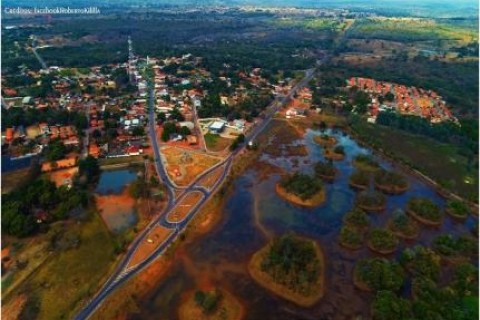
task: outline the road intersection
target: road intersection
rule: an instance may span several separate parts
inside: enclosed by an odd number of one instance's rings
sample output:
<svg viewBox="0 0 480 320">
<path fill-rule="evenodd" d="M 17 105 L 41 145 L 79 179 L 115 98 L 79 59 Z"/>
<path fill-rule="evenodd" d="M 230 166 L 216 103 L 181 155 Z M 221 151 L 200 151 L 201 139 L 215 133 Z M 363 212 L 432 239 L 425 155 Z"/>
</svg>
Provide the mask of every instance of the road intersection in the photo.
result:
<svg viewBox="0 0 480 320">
<path fill-rule="evenodd" d="M 199 211 L 202 206 L 215 194 L 228 175 L 234 159 L 245 147 L 248 142 L 254 141 L 257 137 L 268 125 L 278 110 L 288 103 L 298 90 L 307 84 L 313 77 L 315 69 L 308 69 L 305 73 L 305 77 L 293 87 L 289 94 L 280 99 L 274 100 L 267 109 L 266 116 L 262 123 L 255 128 L 247 135 L 246 144 L 238 148 L 228 155 L 225 159 L 211 167 L 196 178 L 188 187 L 182 188 L 180 193 L 176 194 L 177 188 L 170 180 L 161 159 L 155 128 L 155 99 L 154 89 L 150 85 L 149 94 L 149 132 L 154 154 L 156 173 L 167 188 L 167 203 L 163 211 L 156 216 L 149 224 L 136 238 L 129 247 L 125 256 L 101 289 L 74 318 L 78 320 L 88 319 L 109 295 L 117 288 L 142 270 L 156 259 L 179 236 Z M 158 227 L 170 229 L 163 239 L 157 243 L 155 248 L 141 261 L 132 260 L 138 249 L 148 241 L 152 246 L 150 236 Z M 189 212 L 182 215 L 184 219 L 175 219 L 169 215 L 182 205 L 184 199 L 194 193 L 203 195 L 197 201 L 191 204 Z M 205 180 L 217 169 L 221 171 L 217 179 L 210 187 L 204 185 Z"/>
</svg>

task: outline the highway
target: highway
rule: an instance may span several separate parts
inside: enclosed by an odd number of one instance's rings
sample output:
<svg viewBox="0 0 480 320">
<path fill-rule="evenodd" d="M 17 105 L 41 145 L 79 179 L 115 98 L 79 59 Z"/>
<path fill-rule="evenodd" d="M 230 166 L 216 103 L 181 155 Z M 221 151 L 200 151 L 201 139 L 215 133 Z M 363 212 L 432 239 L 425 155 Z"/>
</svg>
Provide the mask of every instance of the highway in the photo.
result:
<svg viewBox="0 0 480 320">
<path fill-rule="evenodd" d="M 181 189 L 182 193 L 175 199 L 176 188 L 169 179 L 161 160 L 155 127 L 155 97 L 153 85 L 149 85 L 149 133 L 154 153 L 155 165 L 158 176 L 167 188 L 167 205 L 136 238 L 129 247 L 125 256 L 101 289 L 74 318 L 78 320 L 88 319 L 109 295 L 119 286 L 142 270 L 157 258 L 182 232 L 199 211 L 202 206 L 212 197 L 228 175 L 232 163 L 235 157 L 244 149 L 246 144 L 238 148 L 223 160 L 198 176 L 188 187 Z M 262 123 L 247 135 L 246 141 L 253 141 L 268 125 L 277 111 L 287 103 L 297 91 L 308 83 L 313 77 L 315 69 L 308 69 L 303 79 L 292 88 L 288 95 L 274 101 L 267 107 L 266 116 Z M 147 240 L 149 233 L 158 225 L 174 230 L 162 243 L 158 243 L 156 249 L 141 262 L 133 266 L 129 266 L 131 259 L 142 242 Z M 203 193 L 203 197 L 198 203 L 194 205 L 184 219 L 176 223 L 168 222 L 168 215 L 176 209 L 183 198 L 194 191 Z M 222 173 L 211 189 L 202 186 L 198 183 L 213 171 L 223 165 Z"/>
</svg>

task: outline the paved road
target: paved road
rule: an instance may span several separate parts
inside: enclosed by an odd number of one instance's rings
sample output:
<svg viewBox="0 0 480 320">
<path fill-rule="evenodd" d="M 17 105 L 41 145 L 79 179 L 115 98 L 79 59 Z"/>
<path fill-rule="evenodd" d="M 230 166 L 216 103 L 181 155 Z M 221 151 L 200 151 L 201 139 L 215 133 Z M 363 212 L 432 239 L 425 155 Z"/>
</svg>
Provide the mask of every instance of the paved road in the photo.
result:
<svg viewBox="0 0 480 320">
<path fill-rule="evenodd" d="M 45 62 L 37 52 L 35 47 L 31 47 L 31 49 L 34 54 L 40 63 L 42 67 L 42 69 L 43 69 L 47 70 L 48 68 L 47 64 Z"/>
<path fill-rule="evenodd" d="M 175 187 L 168 178 L 167 174 L 161 160 L 160 153 L 155 130 L 154 95 L 153 87 L 150 87 L 149 94 L 149 133 L 154 152 L 155 164 L 158 175 L 167 187 L 168 197 L 168 201 L 165 208 L 137 237 L 130 246 L 125 256 L 100 291 L 87 304 L 78 314 L 75 319 L 80 320 L 89 318 L 93 313 L 109 295 L 113 291 L 119 286 L 139 272 L 153 261 L 172 243 L 199 211 L 199 210 L 215 193 L 227 176 L 234 158 L 243 150 L 245 146 L 238 148 L 223 160 L 200 175 L 175 199 Z M 149 233 L 157 224 L 175 230 L 163 243 L 158 244 L 157 248 L 144 260 L 140 263 L 132 267 L 128 267 L 129 263 L 142 241 L 145 241 Z M 263 122 L 249 134 L 246 140 L 251 141 L 255 139 L 268 125 L 276 112 L 288 102 L 297 91 L 311 80 L 314 74 L 314 69 L 310 69 L 306 71 L 306 76 L 292 89 L 288 95 L 279 100 L 275 100 L 267 109 L 267 115 Z M 172 223 L 167 220 L 168 214 L 176 208 L 183 198 L 193 191 L 201 192 L 204 196 L 190 211 L 186 217 L 181 221 L 177 223 Z M 199 185 L 201 179 L 223 165 L 222 173 L 213 187 L 209 189 Z"/>
</svg>

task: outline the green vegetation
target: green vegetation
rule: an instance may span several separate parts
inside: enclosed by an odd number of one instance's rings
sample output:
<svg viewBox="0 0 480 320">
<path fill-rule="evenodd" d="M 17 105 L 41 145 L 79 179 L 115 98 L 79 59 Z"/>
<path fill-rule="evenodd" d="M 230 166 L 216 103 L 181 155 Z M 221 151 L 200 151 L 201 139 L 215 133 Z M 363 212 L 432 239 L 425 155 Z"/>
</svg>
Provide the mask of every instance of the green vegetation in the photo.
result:
<svg viewBox="0 0 480 320">
<path fill-rule="evenodd" d="M 464 235 L 460 236 L 456 238 L 449 234 L 445 234 L 439 236 L 434 239 L 433 246 L 434 250 L 443 256 L 455 258 L 456 257 L 461 257 L 470 258 L 478 253 L 478 241 L 470 236 Z"/>
<path fill-rule="evenodd" d="M 367 211 L 379 211 L 383 210 L 386 204 L 386 197 L 381 193 L 374 191 L 363 191 L 357 195 L 355 202 L 358 207 Z"/>
<path fill-rule="evenodd" d="M 175 123 L 173 122 L 165 122 L 163 125 L 163 129 L 161 137 L 162 141 L 166 142 L 170 139 L 170 135 L 176 133 L 177 131 L 177 127 Z"/>
<path fill-rule="evenodd" d="M 392 232 L 388 230 L 379 229 L 375 229 L 368 233 L 367 241 L 369 248 L 377 252 L 386 254 L 394 252 L 396 249 L 398 244 L 398 240 Z"/>
<path fill-rule="evenodd" d="M 354 269 L 354 281 L 356 286 L 363 290 L 374 290 L 372 291 L 388 290 L 396 292 L 402 287 L 405 277 L 404 271 L 398 263 L 394 262 L 389 262 L 388 260 L 380 258 L 370 258 L 368 259 L 362 259 L 357 262 Z"/>
<path fill-rule="evenodd" d="M 469 207 L 462 201 L 454 200 L 452 200 L 447 203 L 445 210 L 448 214 L 455 218 L 461 219 L 465 219 L 469 216 L 470 211 Z"/>
<path fill-rule="evenodd" d="M 418 236 L 419 230 L 418 223 L 407 215 L 401 210 L 397 210 L 393 212 L 392 217 L 388 224 L 389 228 L 393 233 L 402 238 L 408 239 L 412 239 Z"/>
<path fill-rule="evenodd" d="M 435 125 L 431 124 L 429 120 L 424 118 L 412 115 L 401 115 L 395 112 L 381 112 L 377 117 L 376 123 L 382 125 L 395 128 L 415 134 L 426 136 L 443 143 L 452 143 L 457 145 L 466 152 L 471 157 L 478 153 L 477 145 L 478 143 L 478 128 L 476 125 L 466 121 L 463 121 L 460 126 L 452 122 L 443 122 Z"/>
<path fill-rule="evenodd" d="M 91 298 L 105 280 L 115 259 L 113 240 L 108 230 L 97 212 L 89 211 L 86 219 L 78 220 L 74 223 L 70 224 L 66 230 L 64 225 L 57 225 L 50 230 L 48 234 L 53 245 L 47 259 L 29 278 L 20 285 L 18 292 L 23 292 L 27 294 L 34 308 L 27 304 L 22 312 L 30 312 L 29 319 L 68 319 L 73 317 L 77 311 L 81 301 Z M 70 244 L 68 246 L 58 245 L 65 242 Z"/>
<path fill-rule="evenodd" d="M 291 290 L 306 296 L 310 295 L 314 289 L 314 287 L 323 271 L 320 270 L 321 262 L 314 245 L 312 241 L 299 238 L 291 234 L 289 234 L 274 239 L 266 254 L 262 260 L 260 266 L 262 271 L 270 275 L 274 282 L 289 288 Z"/>
<path fill-rule="evenodd" d="M 57 188 L 54 183 L 44 179 L 37 179 L 25 187 L 22 187 L 14 190 L 8 194 L 3 195 L 2 204 L 2 221 L 1 225 L 3 233 L 20 237 L 31 235 L 41 227 L 36 221 L 38 219 L 50 222 L 65 219 L 70 211 L 76 208 L 87 205 L 87 195 L 82 191 L 74 188 L 70 189 L 64 186 Z"/>
<path fill-rule="evenodd" d="M 409 248 L 405 249 L 402 253 L 400 259 L 401 264 L 415 277 L 427 278 L 435 281 L 438 279 L 440 272 L 440 264 L 441 260 L 439 255 L 429 248 L 421 246 L 415 246 L 413 249 Z"/>
<path fill-rule="evenodd" d="M 93 182 L 99 177 L 100 173 L 100 168 L 97 159 L 90 155 L 88 155 L 85 159 L 81 159 L 79 162 L 79 174 L 81 178 L 84 176 L 88 184 Z"/>
<path fill-rule="evenodd" d="M 296 172 L 292 175 L 288 175 L 281 180 L 280 183 L 281 187 L 285 189 L 289 193 L 291 193 L 299 197 L 303 200 L 306 200 L 311 198 L 320 191 L 322 190 L 323 186 L 321 181 L 308 175 Z"/>
<path fill-rule="evenodd" d="M 377 161 L 373 159 L 373 157 L 369 155 L 359 154 L 353 160 L 353 164 L 357 169 L 367 171 L 375 171 L 381 168 Z"/>
<path fill-rule="evenodd" d="M 380 190 L 384 192 L 392 194 L 396 194 L 404 192 L 408 187 L 408 183 L 405 177 L 399 173 L 383 170 L 379 170 L 381 171 L 376 172 L 374 176 L 375 186 Z"/>
<path fill-rule="evenodd" d="M 465 28 L 455 27 L 451 25 L 438 23 L 434 20 L 427 19 L 383 18 L 370 18 L 366 19 L 356 20 L 354 26 L 347 31 L 348 36 L 352 38 L 371 39 L 380 39 L 406 42 L 432 40 L 460 40 L 468 43 L 469 42 L 478 39 L 478 35 L 471 29 Z"/>
<path fill-rule="evenodd" d="M 412 295 L 414 296 L 413 311 L 415 319 L 441 319 L 452 320 L 463 319 L 465 320 L 478 318 L 478 297 L 475 303 L 469 304 L 467 299 L 457 291 L 454 289 L 449 287 L 439 288 L 435 282 L 428 278 L 421 277 L 417 277 L 412 280 Z M 468 298 L 473 298 L 469 296 Z"/>
<path fill-rule="evenodd" d="M 196 303 L 202 310 L 204 314 L 210 314 L 216 311 L 217 308 L 222 298 L 222 294 L 219 290 L 215 290 L 208 292 L 204 292 L 200 290 L 199 290 L 195 292 L 194 299 Z"/>
<path fill-rule="evenodd" d="M 331 161 L 326 162 L 322 161 L 320 161 L 315 164 L 314 169 L 316 177 L 325 179 L 330 180 L 334 179 L 337 173 L 336 169 Z"/>
<path fill-rule="evenodd" d="M 339 241 L 341 245 L 347 248 L 354 250 L 360 249 L 363 243 L 363 237 L 362 233 L 358 231 L 358 229 L 349 226 L 345 226 L 341 228 L 340 232 Z"/>
<path fill-rule="evenodd" d="M 47 150 L 45 154 L 45 156 L 46 160 L 50 161 L 54 161 L 59 160 L 64 158 L 67 152 L 67 148 L 66 147 L 60 139 L 56 139 L 49 141 Z"/>
<path fill-rule="evenodd" d="M 217 134 L 214 134 L 208 133 L 204 135 L 204 137 L 207 148 L 214 148 L 216 144 L 219 137 L 221 137 Z"/>
<path fill-rule="evenodd" d="M 377 293 L 372 304 L 371 310 L 372 316 L 374 320 L 380 320 L 403 319 L 411 319 L 412 306 L 410 301 L 399 297 L 394 293 L 390 291 L 382 290 L 377 292 Z"/>
<path fill-rule="evenodd" d="M 339 145 L 340 146 L 336 146 L 333 150 L 334 153 L 337 154 L 341 155 L 345 155 L 345 152 L 344 147 Z"/>
<path fill-rule="evenodd" d="M 472 201 L 476 201 L 478 197 L 478 167 L 477 169 L 474 160 L 470 155 L 466 155 L 464 150 L 453 144 L 446 144 L 440 143 L 432 139 L 416 135 L 413 135 L 403 131 L 378 125 L 369 124 L 362 120 L 352 122 L 351 127 L 359 138 L 367 143 L 376 149 L 380 149 L 391 158 L 419 171 L 433 179 L 443 187 L 451 191 Z"/>
<path fill-rule="evenodd" d="M 436 225 L 441 224 L 443 217 L 443 213 L 438 206 L 429 199 L 427 198 L 415 197 L 410 199 L 407 203 L 407 213 L 412 215 L 415 218 L 421 222 L 427 224 L 434 224 Z"/>
<path fill-rule="evenodd" d="M 239 144 L 244 143 L 245 139 L 245 135 L 244 134 L 240 134 L 233 142 L 230 146 L 230 151 L 233 151 L 238 148 Z"/>
<path fill-rule="evenodd" d="M 306 29 L 315 31 L 322 30 L 333 30 L 331 31 L 341 30 L 345 29 L 347 25 L 347 22 L 336 19 L 322 18 L 307 18 L 303 19 L 281 18 L 283 19 L 278 19 L 273 22 L 277 27 L 286 28 L 294 28 L 292 27 Z"/>
<path fill-rule="evenodd" d="M 11 108 L 7 109 L 2 106 L 1 112 L 2 116 L 1 123 L 3 128 L 23 125 L 24 127 L 44 122 L 50 125 L 74 125 L 78 131 L 86 128 L 88 124 L 85 114 L 75 111 L 69 111 L 65 109 L 59 109 L 47 108 L 41 111 L 35 108 Z"/>
<path fill-rule="evenodd" d="M 367 214 L 362 210 L 358 208 L 355 208 L 350 211 L 343 217 L 343 221 L 344 223 L 353 227 L 361 229 L 365 229 L 369 227 L 370 223 L 370 220 Z"/>
<path fill-rule="evenodd" d="M 349 184 L 354 187 L 360 189 L 367 189 L 370 184 L 370 174 L 366 171 L 361 170 L 357 170 L 350 175 L 349 180 Z"/>
</svg>

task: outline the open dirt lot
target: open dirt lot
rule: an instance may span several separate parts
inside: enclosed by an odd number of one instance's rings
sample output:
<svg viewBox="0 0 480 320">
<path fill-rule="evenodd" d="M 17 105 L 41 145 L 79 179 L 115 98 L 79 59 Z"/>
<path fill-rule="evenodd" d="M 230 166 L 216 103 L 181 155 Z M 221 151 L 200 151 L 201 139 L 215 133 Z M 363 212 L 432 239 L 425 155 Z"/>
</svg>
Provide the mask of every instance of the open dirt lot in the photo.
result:
<svg viewBox="0 0 480 320">
<path fill-rule="evenodd" d="M 161 151 L 167 162 L 166 170 L 169 176 L 178 186 L 186 186 L 193 182 L 197 176 L 212 166 L 216 164 L 221 160 L 220 158 L 192 152 L 178 148 L 172 147 L 164 147 Z"/>
</svg>

